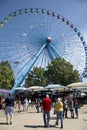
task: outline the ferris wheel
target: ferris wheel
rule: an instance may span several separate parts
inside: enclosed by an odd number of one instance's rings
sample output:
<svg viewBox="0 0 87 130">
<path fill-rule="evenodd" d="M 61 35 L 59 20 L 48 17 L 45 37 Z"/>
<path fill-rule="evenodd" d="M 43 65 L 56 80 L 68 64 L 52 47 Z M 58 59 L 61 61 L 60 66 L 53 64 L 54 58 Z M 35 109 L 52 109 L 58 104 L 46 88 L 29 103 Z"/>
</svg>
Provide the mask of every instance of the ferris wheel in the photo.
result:
<svg viewBox="0 0 87 130">
<path fill-rule="evenodd" d="M 60 57 L 65 59 L 71 63 L 74 67 L 74 68 L 78 70 L 80 74 L 85 74 L 87 71 L 87 46 L 85 41 L 82 35 L 78 29 L 66 18 L 61 15 L 56 13 L 49 10 L 41 9 L 37 8 L 28 8 L 24 9 L 18 10 L 12 13 L 7 17 L 0 23 L 0 62 L 3 61 L 8 61 L 11 65 L 14 72 L 14 77 L 15 75 L 16 81 L 14 87 L 17 87 L 21 85 L 24 80 L 31 69 L 36 66 L 46 68 L 48 64 L 49 63 L 57 57 Z"/>
</svg>

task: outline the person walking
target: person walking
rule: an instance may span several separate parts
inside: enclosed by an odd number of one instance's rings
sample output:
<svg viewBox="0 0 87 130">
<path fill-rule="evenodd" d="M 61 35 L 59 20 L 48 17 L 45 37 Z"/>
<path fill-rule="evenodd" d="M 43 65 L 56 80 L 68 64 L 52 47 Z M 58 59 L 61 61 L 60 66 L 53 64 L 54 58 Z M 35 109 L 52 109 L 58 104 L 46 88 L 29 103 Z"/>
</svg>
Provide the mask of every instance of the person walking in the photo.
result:
<svg viewBox="0 0 87 130">
<path fill-rule="evenodd" d="M 0 111 L 2 108 L 2 98 L 0 96 Z"/>
<path fill-rule="evenodd" d="M 35 101 L 35 104 L 37 112 L 38 113 L 41 111 L 39 110 L 41 105 L 40 100 L 38 97 Z"/>
<path fill-rule="evenodd" d="M 68 101 L 66 97 L 64 97 L 62 103 L 63 101 L 63 117 L 68 118 L 67 116 L 68 108 Z"/>
<path fill-rule="evenodd" d="M 28 111 L 29 103 L 28 99 L 26 97 L 23 102 L 23 111 Z"/>
<path fill-rule="evenodd" d="M 74 102 L 71 96 L 69 96 L 68 101 L 68 106 L 71 114 L 71 118 L 75 119 L 74 118 Z"/>
<path fill-rule="evenodd" d="M 7 126 L 9 123 L 8 124 L 9 115 L 10 117 L 10 124 L 12 124 L 12 119 L 14 111 L 14 102 L 15 100 L 11 93 L 10 94 L 9 92 L 8 97 L 7 96 L 4 102 L 5 104 L 5 108 L 6 122 Z"/>
<path fill-rule="evenodd" d="M 76 118 L 79 118 L 78 107 L 78 102 L 76 97 L 74 100 L 74 106 Z"/>
<path fill-rule="evenodd" d="M 60 119 L 61 123 L 61 128 L 63 128 L 63 104 L 60 97 L 59 99 L 58 97 L 56 104 L 55 103 L 55 107 L 54 110 L 55 108 L 57 118 L 56 119 L 56 125 L 58 125 Z"/>
<path fill-rule="evenodd" d="M 42 103 L 43 113 L 44 127 L 49 127 L 50 116 L 50 112 L 52 103 L 52 101 L 49 97 L 49 95 L 46 95 L 46 97 L 42 99 Z"/>
<path fill-rule="evenodd" d="M 18 112 L 21 112 L 21 99 L 19 98 L 17 102 L 18 108 Z"/>
</svg>

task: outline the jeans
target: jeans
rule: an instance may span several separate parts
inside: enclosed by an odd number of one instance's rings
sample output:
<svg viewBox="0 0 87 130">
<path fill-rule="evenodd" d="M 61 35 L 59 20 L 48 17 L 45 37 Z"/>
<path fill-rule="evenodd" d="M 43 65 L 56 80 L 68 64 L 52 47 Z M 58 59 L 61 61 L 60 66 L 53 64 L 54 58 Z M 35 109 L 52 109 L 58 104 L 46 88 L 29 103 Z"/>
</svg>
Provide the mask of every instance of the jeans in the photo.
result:
<svg viewBox="0 0 87 130">
<path fill-rule="evenodd" d="M 58 112 L 56 112 L 57 116 L 57 121 L 56 122 L 58 123 L 60 119 L 61 123 L 61 127 L 63 127 L 63 112 L 56 111 Z"/>
<path fill-rule="evenodd" d="M 70 108 L 71 116 L 71 118 L 74 118 L 74 109 L 72 108 Z"/>
<path fill-rule="evenodd" d="M 78 117 L 78 105 L 76 103 L 75 108 L 75 112 L 77 119 Z"/>
<path fill-rule="evenodd" d="M 49 126 L 50 116 L 50 111 L 45 111 L 44 109 L 43 114 L 44 126 L 48 126 L 47 127 Z"/>
<path fill-rule="evenodd" d="M 67 118 L 67 113 L 68 109 L 67 108 L 63 108 L 63 117 Z"/>
</svg>

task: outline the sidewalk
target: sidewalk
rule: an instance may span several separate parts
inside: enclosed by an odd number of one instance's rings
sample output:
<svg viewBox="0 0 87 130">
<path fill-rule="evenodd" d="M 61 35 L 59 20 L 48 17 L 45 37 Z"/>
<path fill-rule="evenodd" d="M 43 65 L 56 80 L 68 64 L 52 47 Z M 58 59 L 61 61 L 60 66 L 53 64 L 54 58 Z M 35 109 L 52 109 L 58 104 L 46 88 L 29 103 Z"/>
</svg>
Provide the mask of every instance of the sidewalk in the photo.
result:
<svg viewBox="0 0 87 130">
<path fill-rule="evenodd" d="M 54 127 L 53 125 L 55 124 L 55 115 L 53 114 L 53 110 L 51 110 L 51 118 L 50 123 L 51 127 L 47 128 L 44 128 L 43 125 L 43 114 L 41 113 L 36 113 L 35 109 L 33 107 L 29 107 L 29 108 L 28 112 L 19 112 L 21 113 L 16 112 L 14 113 L 13 118 L 13 124 L 11 125 L 6 125 L 5 122 L 5 118 L 4 111 L 0 111 L 0 130 L 36 130 L 34 129 L 41 130 L 48 129 L 53 130 L 60 129 L 60 124 L 59 122 L 59 126 Z M 79 119 L 64 119 L 64 126 L 63 130 L 87 130 L 87 105 L 85 105 L 79 109 Z M 70 114 L 68 111 L 68 116 L 70 116 Z"/>
</svg>

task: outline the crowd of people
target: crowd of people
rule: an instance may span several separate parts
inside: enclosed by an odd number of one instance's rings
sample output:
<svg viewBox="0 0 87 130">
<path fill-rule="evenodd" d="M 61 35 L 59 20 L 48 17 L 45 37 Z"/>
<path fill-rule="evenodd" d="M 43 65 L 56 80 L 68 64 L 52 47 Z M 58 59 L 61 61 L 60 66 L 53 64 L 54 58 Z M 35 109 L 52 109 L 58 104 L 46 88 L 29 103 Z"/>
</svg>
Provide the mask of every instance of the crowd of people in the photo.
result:
<svg viewBox="0 0 87 130">
<path fill-rule="evenodd" d="M 42 99 L 38 98 L 35 99 L 35 103 L 33 104 L 35 107 L 38 114 L 41 111 L 43 114 L 43 121 L 44 127 L 49 127 L 50 125 L 50 112 L 52 108 L 53 110 L 53 111 L 56 116 L 56 120 L 54 126 L 59 125 L 59 119 L 60 121 L 61 128 L 65 127 L 64 126 L 64 118 L 69 118 L 68 115 L 68 111 L 70 111 L 71 117 L 72 119 L 76 117 L 77 119 L 78 117 L 78 103 L 76 99 L 72 100 L 74 99 L 70 96 L 66 96 L 61 98 L 60 97 L 56 98 L 55 102 L 54 103 L 48 94 L 45 94 L 47 95 L 43 98 Z M 12 119 L 14 111 L 14 109 L 18 108 L 18 112 L 24 111 L 28 111 L 29 104 L 32 102 L 26 98 L 25 98 L 22 102 L 20 98 L 17 100 L 16 101 L 10 92 L 8 96 L 8 98 L 7 96 L 3 102 L 2 101 L 2 106 L 5 106 L 3 107 L 2 107 L 5 111 L 6 119 L 6 124 L 12 124 Z M 10 119 L 9 117 L 10 115 Z M 1 104 L 0 106 L 1 107 Z"/>
<path fill-rule="evenodd" d="M 64 118 L 68 118 L 68 112 L 69 110 L 71 114 L 71 118 L 75 118 L 75 114 L 77 119 L 78 117 L 78 103 L 76 99 L 72 100 L 74 99 L 70 96 L 66 97 L 60 98 L 58 98 L 56 100 L 54 104 L 56 104 L 52 107 L 54 107 L 54 114 L 56 114 L 56 121 L 54 126 L 59 125 L 59 119 L 61 123 L 61 125 L 60 123 L 62 129 L 64 126 Z M 45 95 L 47 96 L 42 100 L 43 112 L 44 127 L 49 127 L 50 117 L 50 112 L 52 105 L 53 104 L 51 98 L 50 100 L 49 95 Z"/>
</svg>

